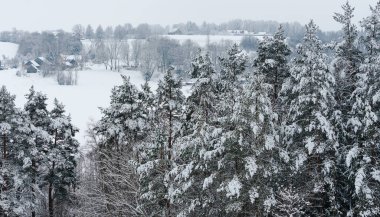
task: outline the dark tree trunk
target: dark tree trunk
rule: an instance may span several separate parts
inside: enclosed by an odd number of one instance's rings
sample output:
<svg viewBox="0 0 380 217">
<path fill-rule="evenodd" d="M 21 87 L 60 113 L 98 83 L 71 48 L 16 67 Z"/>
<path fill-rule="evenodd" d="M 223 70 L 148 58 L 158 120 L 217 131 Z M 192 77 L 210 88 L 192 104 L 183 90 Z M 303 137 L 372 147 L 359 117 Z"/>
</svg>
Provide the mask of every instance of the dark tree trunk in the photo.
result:
<svg viewBox="0 0 380 217">
<path fill-rule="evenodd" d="M 36 164 L 35 159 L 32 159 L 32 172 L 33 170 L 32 179 L 32 183 L 33 185 L 31 190 L 32 192 L 33 201 L 37 200 L 36 199 L 34 187 L 36 183 Z M 32 217 L 35 217 L 36 215 L 36 211 L 35 213 L 34 207 L 31 214 L 32 214 Z"/>
<path fill-rule="evenodd" d="M 54 215 L 54 206 L 53 189 L 53 183 L 51 182 L 49 183 L 48 196 L 48 203 L 49 213 L 49 217 L 53 217 Z M 53 172 L 55 167 L 55 162 L 53 162 Z"/>
<path fill-rule="evenodd" d="M 3 135 L 3 159 L 1 163 L 1 167 L 3 167 L 7 158 L 7 136 L 5 135 Z M 4 179 L 4 183 L 1 189 L 1 192 L 3 192 L 7 191 L 7 178 L 5 175 Z M 8 216 L 6 214 L 5 211 L 0 208 L 0 212 L 1 216 L 6 217 Z"/>
</svg>

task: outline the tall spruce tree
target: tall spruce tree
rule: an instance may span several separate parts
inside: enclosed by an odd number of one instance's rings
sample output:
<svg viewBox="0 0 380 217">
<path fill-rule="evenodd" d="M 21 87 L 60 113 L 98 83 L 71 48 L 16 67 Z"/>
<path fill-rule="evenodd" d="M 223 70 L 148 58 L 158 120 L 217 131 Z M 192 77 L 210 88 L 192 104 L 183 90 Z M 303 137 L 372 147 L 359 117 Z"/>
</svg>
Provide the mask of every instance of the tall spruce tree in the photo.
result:
<svg viewBox="0 0 380 217">
<path fill-rule="evenodd" d="M 36 147 L 35 132 L 35 128 L 31 122 L 26 112 L 18 110 L 13 120 L 12 125 L 14 130 L 12 138 L 12 145 L 14 148 L 14 158 L 15 164 L 12 191 L 14 191 L 13 196 L 15 200 L 13 212 L 16 216 L 29 216 L 35 209 L 41 205 L 38 199 L 36 199 L 36 190 L 39 190 L 35 181 L 36 179 L 33 166 L 32 168 L 32 162 L 39 154 L 38 150 Z"/>
<path fill-rule="evenodd" d="M 380 215 L 380 201 L 377 195 L 380 195 L 380 154 L 379 138 L 380 102 L 380 83 L 378 79 L 380 75 L 379 60 L 378 56 L 380 41 L 380 32 L 379 28 L 380 20 L 380 2 L 378 2 L 375 8 L 371 8 L 371 15 L 363 20 L 362 23 L 365 33 L 362 40 L 366 49 L 364 53 L 364 61 L 357 76 L 355 86 L 356 88 L 351 97 L 351 101 L 353 105 L 349 114 L 350 116 L 347 123 L 347 135 L 349 143 L 345 154 L 346 166 L 349 168 L 347 173 L 349 178 L 348 187 L 351 191 L 348 200 L 350 203 L 348 209 L 348 214 L 352 216 L 375 216 Z"/>
<path fill-rule="evenodd" d="M 380 17 L 379 19 L 380 13 L 380 0 L 376 5 L 375 7 L 370 6 L 371 15 L 365 18 L 361 21 L 361 25 L 364 30 L 364 35 L 360 38 L 365 47 L 365 55 L 368 62 L 368 57 L 372 57 L 369 59 L 374 60 L 373 57 L 377 57 L 376 56 L 380 51 L 379 43 L 380 39 Z"/>
<path fill-rule="evenodd" d="M 286 78 L 289 77 L 289 68 L 287 62 L 287 58 L 290 54 L 290 50 L 285 41 L 284 30 L 281 24 L 273 37 L 266 37 L 260 42 L 257 53 L 258 53 L 257 57 L 254 62 L 254 64 L 259 72 L 265 76 L 265 82 L 273 86 L 271 90 L 271 95 L 272 103 L 275 103 L 277 99 L 283 83 Z"/>
<path fill-rule="evenodd" d="M 14 174 L 16 170 L 14 158 L 15 158 L 15 149 L 13 140 L 14 132 L 14 127 L 13 122 L 17 112 L 14 101 L 16 96 L 10 94 L 7 90 L 5 86 L 2 86 L 0 90 L 0 145 L 1 143 L 0 170 L 0 215 L 5 216 L 12 215 L 14 207 L 15 209 L 15 202 L 16 198 L 14 193 L 13 178 L 18 174 Z"/>
<path fill-rule="evenodd" d="M 247 60 L 246 55 L 239 49 L 237 45 L 233 45 L 228 52 L 226 57 L 220 59 L 222 69 L 219 75 L 215 80 L 215 102 L 213 106 L 215 109 L 214 118 L 212 118 L 207 131 L 202 129 L 198 139 L 194 142 L 199 142 L 200 150 L 197 158 L 201 160 L 197 165 L 191 165 L 202 172 L 203 169 L 203 174 L 195 173 L 195 179 L 201 179 L 196 182 L 202 183 L 202 192 L 207 192 L 199 197 L 197 201 L 190 206 L 190 211 L 194 206 L 198 206 L 194 211 L 204 215 L 222 216 L 249 215 L 253 213 L 250 202 L 251 187 L 255 173 L 256 166 L 254 156 L 253 142 L 249 138 L 251 126 L 245 122 L 247 122 L 242 111 L 242 105 L 246 102 L 242 96 L 244 79 L 242 75 L 244 74 Z"/>
<path fill-rule="evenodd" d="M 337 110 L 342 111 L 341 118 L 343 124 L 347 121 L 349 117 L 348 113 L 350 110 L 353 103 L 348 100 L 355 88 L 355 83 L 356 75 L 359 71 L 359 68 L 363 58 L 358 45 L 358 34 L 357 27 L 352 22 L 354 8 L 347 2 L 342 6 L 343 14 L 335 13 L 334 20 L 342 25 L 342 41 L 336 46 L 335 57 L 332 63 L 332 66 L 334 70 L 334 74 L 337 85 L 335 93 L 335 97 L 337 102 Z M 339 140 L 342 144 L 346 143 L 344 128 L 338 120 L 337 123 L 337 127 Z"/>
<path fill-rule="evenodd" d="M 306 27 L 306 32 L 302 44 L 298 46 L 298 56 L 294 61 L 291 70 L 291 79 L 290 86 L 284 89 L 290 90 L 288 98 L 289 111 L 286 117 L 285 135 L 283 141 L 290 156 L 290 165 L 293 172 L 291 187 L 295 187 L 297 192 L 305 193 L 306 197 L 305 211 L 306 215 L 317 216 L 331 216 L 338 215 L 335 198 L 335 158 L 338 145 L 332 120 L 335 106 L 334 91 L 335 80 L 333 75 L 326 64 L 326 57 L 322 49 L 322 44 L 317 35 L 318 28 L 312 20 Z"/>
<path fill-rule="evenodd" d="M 361 68 L 361 72 L 357 74 L 358 80 L 356 83 L 356 89 L 353 93 L 351 99 L 354 103 L 350 113 L 350 118 L 347 123 L 347 136 L 350 142 L 345 153 L 345 162 L 348 169 L 347 173 L 349 181 L 347 186 L 350 190 L 348 197 L 349 205 L 347 213 L 351 216 L 376 216 L 380 214 L 379 200 L 378 196 L 380 193 L 380 166 L 379 159 L 380 153 L 379 148 L 379 113 L 376 109 L 379 105 L 379 94 L 378 90 L 379 86 L 378 78 L 379 74 L 379 61 L 372 63 L 365 63 Z M 374 92 L 371 90 L 377 90 Z"/>
<path fill-rule="evenodd" d="M 46 156 L 49 150 L 52 140 L 51 136 L 48 132 L 51 121 L 47 107 L 47 97 L 40 92 L 36 92 L 32 86 L 29 92 L 30 93 L 26 95 L 27 101 L 25 105 L 25 111 L 32 124 L 32 133 L 31 137 L 34 139 L 34 143 L 29 153 L 31 154 L 30 159 L 30 166 L 28 171 L 30 174 L 32 179 L 31 182 L 32 184 L 33 200 L 39 201 L 35 203 L 42 203 L 44 197 L 41 193 L 42 191 L 41 186 L 43 175 L 47 173 L 46 162 Z M 31 215 L 33 217 L 37 215 L 36 210 L 37 209 L 33 209 Z"/>
<path fill-rule="evenodd" d="M 141 143 L 147 136 L 149 129 L 149 116 L 148 109 L 144 104 L 143 100 L 148 96 L 141 93 L 130 81 L 128 77 L 122 76 L 123 84 L 115 87 L 112 91 L 111 98 L 111 103 L 108 108 L 102 109 L 103 117 L 96 126 L 95 130 L 100 137 L 100 146 L 98 147 L 99 163 L 102 189 L 104 196 L 106 209 L 104 215 L 110 216 L 115 215 L 130 215 L 137 216 L 142 215 L 138 200 L 137 189 L 139 189 L 138 176 L 135 169 L 135 163 L 140 162 L 141 156 Z M 149 91 L 148 86 L 144 86 L 144 93 Z"/>
<path fill-rule="evenodd" d="M 337 101 L 341 106 L 341 111 L 344 112 L 349 110 L 350 106 L 346 104 L 346 99 L 350 96 L 354 89 L 355 76 L 358 72 L 360 64 L 362 60 L 362 56 L 360 51 L 358 47 L 358 32 L 356 26 L 352 22 L 353 15 L 354 9 L 347 1 L 342 7 L 344 13 L 335 13 L 334 20 L 339 23 L 343 25 L 342 32 L 343 30 L 342 42 L 339 43 L 336 48 L 336 57 L 334 61 L 333 60 L 333 65 L 335 72 L 336 81 L 340 84 L 336 94 Z"/>
<path fill-rule="evenodd" d="M 336 107 L 337 112 L 335 116 L 334 124 L 336 129 L 336 133 L 340 146 L 339 154 L 337 157 L 337 198 L 340 214 L 345 215 L 348 211 L 350 209 L 351 203 L 350 195 L 353 193 L 347 175 L 347 169 L 345 163 L 345 154 L 348 151 L 346 145 L 350 143 L 349 138 L 347 135 L 346 123 L 350 118 L 350 111 L 353 104 L 353 100 L 349 100 L 355 88 L 357 76 L 361 62 L 363 57 L 358 44 L 358 33 L 357 28 L 352 21 L 354 9 L 347 1 L 342 7 L 344 13 L 335 13 L 334 20 L 342 25 L 342 41 L 337 45 L 335 53 L 335 58 L 332 63 L 336 83 L 340 85 L 335 86 L 335 98 L 337 102 Z"/>
<path fill-rule="evenodd" d="M 49 128 L 49 133 L 52 137 L 53 141 L 49 147 L 46 158 L 47 173 L 43 176 L 48 187 L 48 211 L 50 217 L 63 214 L 61 209 L 55 209 L 55 205 L 59 205 L 58 208 L 63 207 L 64 203 L 69 204 L 71 199 L 70 196 L 70 188 L 75 188 L 77 181 L 76 168 L 79 151 L 78 152 L 79 142 L 74 137 L 79 130 L 72 125 L 70 116 L 66 116 L 63 104 L 59 103 L 57 99 L 54 100 L 54 107 L 50 113 L 51 122 Z"/>
<path fill-rule="evenodd" d="M 244 160 L 244 169 L 239 176 L 243 185 L 242 192 L 239 201 L 243 204 L 243 208 L 240 212 L 240 216 L 265 216 L 271 214 L 276 203 L 275 192 L 279 186 L 276 185 L 279 168 L 278 162 L 279 158 L 277 123 L 277 114 L 273 111 L 272 102 L 273 98 L 269 95 L 272 85 L 266 82 L 266 76 L 260 72 L 256 72 L 248 78 L 249 83 L 245 87 L 240 100 L 240 106 L 237 107 L 237 116 L 239 116 L 239 130 L 241 134 L 239 140 L 240 149 L 243 150 L 241 154 Z"/>
<path fill-rule="evenodd" d="M 173 68 L 171 67 L 165 74 L 163 80 L 159 81 L 155 102 L 156 106 L 154 117 L 154 126 L 158 126 L 151 132 L 150 141 L 146 144 L 144 156 L 138 168 L 138 172 L 140 176 L 141 193 L 140 197 L 144 208 L 152 215 L 173 216 L 176 208 L 171 200 L 169 195 L 172 190 L 173 181 L 169 173 L 171 169 L 175 167 L 175 159 L 178 148 L 173 146 L 176 138 L 176 132 L 179 127 L 179 119 L 182 112 L 182 107 L 184 100 L 184 96 L 181 90 L 181 81 L 175 78 L 173 74 Z"/>
<path fill-rule="evenodd" d="M 213 205 L 213 192 L 206 188 L 203 181 L 212 174 L 212 168 L 208 167 L 207 162 L 203 155 L 207 151 L 211 150 L 213 142 L 217 139 L 213 135 L 214 128 L 211 124 L 216 121 L 216 91 L 215 80 L 217 76 L 208 54 L 204 55 L 199 54 L 192 62 L 192 69 L 190 73 L 192 78 L 197 79 L 192 87 L 192 91 L 185 104 L 184 114 L 181 120 L 182 124 L 178 140 L 174 144 L 179 147 L 179 156 L 177 160 L 177 167 L 173 168 L 172 172 L 175 176 L 174 180 L 176 185 L 171 196 L 179 206 L 184 208 L 179 211 L 180 215 L 187 215 L 206 216 Z"/>
<path fill-rule="evenodd" d="M 15 96 L 10 94 L 4 86 L 0 90 L 0 125 L 1 147 L 1 168 L 0 172 L 1 188 L 0 207 L 2 216 L 18 216 L 27 215 L 31 208 L 37 205 L 31 198 L 31 185 L 30 180 L 23 172 L 29 161 L 27 157 L 25 159 L 25 152 L 29 145 L 33 145 L 34 142 L 29 138 L 31 130 L 29 121 L 22 111 L 15 107 Z"/>
</svg>

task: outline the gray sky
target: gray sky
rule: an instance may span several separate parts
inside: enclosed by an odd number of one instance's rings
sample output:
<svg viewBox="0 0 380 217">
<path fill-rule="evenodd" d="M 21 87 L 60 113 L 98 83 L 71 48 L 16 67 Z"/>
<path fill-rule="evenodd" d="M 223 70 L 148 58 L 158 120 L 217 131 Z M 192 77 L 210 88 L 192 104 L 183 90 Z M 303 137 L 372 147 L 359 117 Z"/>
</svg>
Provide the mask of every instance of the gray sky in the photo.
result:
<svg viewBox="0 0 380 217">
<path fill-rule="evenodd" d="M 58 29 L 71 30 L 72 26 L 76 24 L 81 24 L 85 25 L 90 24 L 95 27 L 100 24 L 103 25 L 115 25 L 127 23 L 131 23 L 134 25 L 141 23 L 161 24 L 165 25 L 188 21 L 189 20 L 199 23 L 205 22 L 214 22 L 219 23 L 233 19 L 274 20 L 282 22 L 288 21 L 289 22 L 297 21 L 304 24 L 312 17 L 323 30 L 333 30 L 340 27 L 332 18 L 333 12 L 341 12 L 341 5 L 347 0 L 0 0 L 0 31 L 15 28 L 23 30 L 49 30 Z M 349 0 L 355 8 L 355 20 L 356 22 L 369 14 L 369 5 L 375 5 L 378 0 Z"/>
</svg>

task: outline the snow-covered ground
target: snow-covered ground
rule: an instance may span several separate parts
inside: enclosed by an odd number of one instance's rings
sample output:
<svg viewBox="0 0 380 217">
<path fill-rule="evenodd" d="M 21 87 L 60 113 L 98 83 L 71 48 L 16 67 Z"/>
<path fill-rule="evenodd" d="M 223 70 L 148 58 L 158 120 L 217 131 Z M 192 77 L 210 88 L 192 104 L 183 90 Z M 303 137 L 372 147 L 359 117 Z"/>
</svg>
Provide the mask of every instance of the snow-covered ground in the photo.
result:
<svg viewBox="0 0 380 217">
<path fill-rule="evenodd" d="M 0 42 L 0 60 L 2 60 L 4 55 L 7 58 L 14 58 L 16 56 L 19 45 L 14 43 L 6 42 Z"/>
<path fill-rule="evenodd" d="M 25 96 L 32 85 L 37 91 L 41 91 L 48 96 L 49 110 L 50 108 L 55 97 L 66 106 L 66 111 L 71 115 L 73 123 L 81 130 L 76 137 L 80 141 L 82 149 L 85 148 L 86 134 L 88 123 L 92 120 L 100 120 L 101 114 L 98 107 L 108 107 L 110 100 L 110 94 L 113 87 L 122 83 L 121 74 L 125 75 L 130 77 L 132 83 L 138 87 L 145 82 L 142 75 L 139 71 L 127 71 L 120 73 L 116 72 L 106 71 L 102 65 L 93 65 L 91 70 L 78 71 L 78 84 L 73 86 L 63 86 L 59 85 L 54 77 L 44 78 L 37 74 L 31 74 L 21 77 L 16 76 L 16 69 L 13 69 L 0 71 L 0 86 L 5 85 L 10 92 L 16 96 L 16 106 L 23 107 L 26 102 Z M 157 87 L 158 79 L 155 79 L 149 83 L 154 91 Z M 189 95 L 190 85 L 183 88 L 185 95 Z"/>
</svg>

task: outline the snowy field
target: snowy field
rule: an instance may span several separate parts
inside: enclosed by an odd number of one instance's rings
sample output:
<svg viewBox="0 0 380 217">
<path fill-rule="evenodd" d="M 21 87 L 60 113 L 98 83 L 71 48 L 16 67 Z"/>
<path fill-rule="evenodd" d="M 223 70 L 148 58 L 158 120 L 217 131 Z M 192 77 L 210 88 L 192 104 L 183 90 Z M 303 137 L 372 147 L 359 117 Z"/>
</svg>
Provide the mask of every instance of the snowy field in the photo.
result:
<svg viewBox="0 0 380 217">
<path fill-rule="evenodd" d="M 81 129 L 77 137 L 81 144 L 81 148 L 85 149 L 86 133 L 88 123 L 92 120 L 100 120 L 101 114 L 98 107 L 108 107 L 110 100 L 110 92 L 113 87 L 122 83 L 121 74 L 129 76 L 132 82 L 139 87 L 145 82 L 140 72 L 136 71 L 127 71 L 120 73 L 116 72 L 106 71 L 103 66 L 99 65 L 91 66 L 92 70 L 78 71 L 78 84 L 74 86 L 59 86 L 54 77 L 44 78 L 37 74 L 31 74 L 21 77 L 16 76 L 16 69 L 0 71 L 0 86 L 5 85 L 10 92 L 16 96 L 16 106 L 23 107 L 26 102 L 25 96 L 28 92 L 30 87 L 33 85 L 37 91 L 41 91 L 48 96 L 49 109 L 51 109 L 52 103 L 55 97 L 66 106 L 66 111 L 70 113 L 74 124 Z M 154 91 L 157 87 L 158 79 L 156 77 L 150 84 Z M 183 89 L 186 95 L 189 93 L 190 86 L 187 86 Z"/>
<path fill-rule="evenodd" d="M 0 42 L 0 60 L 2 60 L 4 55 L 7 58 L 11 58 L 15 57 L 19 46 L 20 45 L 8 42 Z"/>
</svg>

